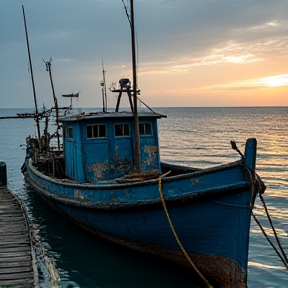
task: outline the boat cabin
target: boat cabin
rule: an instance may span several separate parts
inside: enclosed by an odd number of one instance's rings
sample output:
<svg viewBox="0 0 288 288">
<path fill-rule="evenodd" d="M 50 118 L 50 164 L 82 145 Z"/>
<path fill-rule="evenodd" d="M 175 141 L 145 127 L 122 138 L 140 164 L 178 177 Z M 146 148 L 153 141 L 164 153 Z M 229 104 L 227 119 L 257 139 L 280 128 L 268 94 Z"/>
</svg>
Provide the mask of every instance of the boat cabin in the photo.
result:
<svg viewBox="0 0 288 288">
<path fill-rule="evenodd" d="M 65 174 L 71 179 L 79 182 L 98 183 L 102 181 L 106 182 L 115 179 L 123 177 L 134 172 L 134 149 L 135 145 L 134 128 L 134 120 L 133 113 L 129 112 L 95 112 L 93 113 L 83 113 L 79 115 L 73 115 L 60 119 L 63 125 L 63 142 L 65 165 Z M 158 136 L 157 119 L 164 116 L 150 112 L 138 114 L 140 138 L 140 146 L 141 172 L 154 172 L 161 173 Z"/>
</svg>

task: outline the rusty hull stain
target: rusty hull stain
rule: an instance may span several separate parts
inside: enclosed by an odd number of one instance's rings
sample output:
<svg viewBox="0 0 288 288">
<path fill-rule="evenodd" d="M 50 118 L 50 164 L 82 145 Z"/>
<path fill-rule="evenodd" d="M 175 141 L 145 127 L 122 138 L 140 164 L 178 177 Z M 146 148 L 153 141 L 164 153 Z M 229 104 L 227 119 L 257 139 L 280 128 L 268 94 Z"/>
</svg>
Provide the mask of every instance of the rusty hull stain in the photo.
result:
<svg viewBox="0 0 288 288">
<path fill-rule="evenodd" d="M 81 200 L 85 200 L 86 197 L 85 196 L 81 194 L 80 190 L 76 189 L 74 191 L 74 198 L 77 199 Z"/>
<path fill-rule="evenodd" d="M 94 180 L 92 181 L 95 181 L 100 180 L 104 178 L 104 173 L 108 168 L 109 170 L 109 166 L 108 163 L 95 163 L 93 164 L 89 167 L 90 169 L 94 174 Z"/>
<path fill-rule="evenodd" d="M 205 255 L 189 253 L 189 255 L 196 266 L 214 288 L 247 288 L 246 282 L 247 280 L 247 272 L 236 263 L 230 259 L 224 257 L 209 255 Z M 83 224 L 82 227 L 101 237 L 116 243 L 144 253 L 156 256 L 158 258 L 163 258 L 169 261 L 174 262 L 194 270 L 191 265 L 181 251 L 170 251 L 153 246 L 137 242 L 108 235 L 99 231 L 92 230 Z"/>
<path fill-rule="evenodd" d="M 145 160 L 144 165 L 150 166 L 153 162 L 155 158 L 155 156 L 154 155 L 158 153 L 158 147 L 154 145 L 146 145 L 144 149 L 144 151 L 147 155 L 148 153 L 148 158 Z"/>
</svg>

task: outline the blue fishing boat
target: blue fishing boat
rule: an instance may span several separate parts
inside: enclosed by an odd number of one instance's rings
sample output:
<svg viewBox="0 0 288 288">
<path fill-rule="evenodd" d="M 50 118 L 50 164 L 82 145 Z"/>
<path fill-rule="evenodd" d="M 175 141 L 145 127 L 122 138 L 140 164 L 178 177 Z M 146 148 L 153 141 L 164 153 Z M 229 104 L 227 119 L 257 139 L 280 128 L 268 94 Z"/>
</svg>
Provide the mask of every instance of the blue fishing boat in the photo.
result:
<svg viewBox="0 0 288 288">
<path fill-rule="evenodd" d="M 105 103 L 102 111 L 76 114 L 69 111 L 62 116 L 58 115 L 57 101 L 54 101 L 56 114 L 57 130 L 53 135 L 48 133 L 48 119 L 53 109 L 48 112 L 34 114 L 39 132 L 39 118 L 46 118 L 44 133 L 35 137 L 28 137 L 25 162 L 22 167 L 22 171 L 28 183 L 54 208 L 68 219 L 99 236 L 130 248 L 172 261 L 184 266 L 192 267 L 199 275 L 203 284 L 209 287 L 246 287 L 250 223 L 252 210 L 257 193 L 263 193 L 265 188 L 255 171 L 257 139 L 247 139 L 244 156 L 238 149 L 234 141 L 231 146 L 240 154 L 238 161 L 205 169 L 200 169 L 161 162 L 157 120 L 166 116 L 150 111 L 138 113 L 137 106 L 139 92 L 136 82 L 136 69 L 133 70 L 133 83 L 128 79 L 120 79 L 119 88 L 112 90 L 119 94 L 115 111 L 108 111 Z M 130 105 L 129 111 L 120 111 L 119 107 L 122 94 L 127 94 Z M 133 1 L 131 1 L 131 20 L 132 52 L 134 32 L 133 23 Z M 54 136 L 57 140 L 57 144 L 54 148 L 50 141 Z M 132 53 L 133 68 L 135 68 L 135 54 Z M 50 62 L 46 62 L 51 77 Z"/>
</svg>

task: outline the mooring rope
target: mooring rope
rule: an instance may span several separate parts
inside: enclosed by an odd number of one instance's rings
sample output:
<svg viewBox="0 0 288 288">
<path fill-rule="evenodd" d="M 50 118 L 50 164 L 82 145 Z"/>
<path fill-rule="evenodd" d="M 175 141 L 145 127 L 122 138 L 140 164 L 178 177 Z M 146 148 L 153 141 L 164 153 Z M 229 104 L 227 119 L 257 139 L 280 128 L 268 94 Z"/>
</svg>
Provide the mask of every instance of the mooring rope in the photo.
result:
<svg viewBox="0 0 288 288">
<path fill-rule="evenodd" d="M 284 266 L 288 269 L 288 266 L 284 259 L 280 253 L 272 242 L 269 238 L 263 227 L 256 217 L 252 211 L 252 215 L 255 221 L 261 230 L 266 239 L 271 246 L 279 257 L 282 262 L 283 262 Z"/>
<path fill-rule="evenodd" d="M 181 250 L 186 258 L 193 268 L 195 270 L 202 280 L 207 288 L 213 288 L 213 287 L 203 275 L 200 271 L 196 266 L 187 252 L 180 241 L 178 236 L 176 232 L 170 217 L 166 204 L 162 189 L 162 178 L 171 172 L 169 170 L 169 172 L 164 174 L 159 177 L 159 192 L 163 207 L 169 224 L 176 241 Z"/>
<path fill-rule="evenodd" d="M 265 210 L 266 214 L 267 217 L 273 232 L 275 238 L 281 253 L 278 250 L 269 238 L 263 227 L 251 209 L 251 213 L 255 221 L 261 230 L 264 236 L 281 260 L 286 268 L 288 269 L 288 260 L 275 229 L 271 218 L 266 204 L 264 199 L 262 195 L 265 191 L 266 187 L 260 178 L 256 173 L 254 177 L 253 178 L 252 172 L 248 166 L 244 164 L 244 166 L 247 170 L 249 173 L 251 179 L 252 187 L 252 196 L 254 195 L 255 191 L 255 187 L 257 184 L 258 188 L 256 191 L 257 195 L 258 194 L 261 201 Z"/>
<path fill-rule="evenodd" d="M 288 260 L 285 252 L 284 251 L 284 250 L 281 244 L 278 236 L 275 229 L 270 216 L 267 206 L 263 197 L 260 193 L 259 195 L 260 199 L 263 205 L 269 222 L 274 234 L 275 238 L 280 249 L 282 253 L 286 263 L 287 266 L 288 264 Z"/>
<path fill-rule="evenodd" d="M 280 242 L 279 238 L 277 234 L 270 215 L 266 204 L 264 199 L 262 195 L 259 192 L 259 197 L 262 203 L 266 213 L 267 218 L 271 227 L 275 238 L 281 253 L 278 250 L 269 238 L 263 227 L 259 221 L 253 213 L 252 214 L 253 217 L 255 221 L 261 230 L 266 239 L 275 251 L 286 268 L 288 269 L 288 260 L 285 252 Z"/>
<path fill-rule="evenodd" d="M 271 218 L 266 204 L 264 199 L 262 195 L 265 191 L 266 187 L 260 178 L 257 174 L 255 174 L 254 178 L 251 170 L 244 162 L 244 166 L 247 170 L 250 176 L 252 185 L 252 198 L 255 192 L 255 187 L 257 184 L 258 188 L 256 191 L 257 195 L 258 194 L 261 201 L 265 210 L 266 214 L 267 217 L 273 232 L 275 238 L 281 253 L 278 250 L 269 238 L 263 227 L 253 212 L 252 207 L 251 208 L 251 213 L 255 221 L 261 230 L 264 236 L 281 260 L 286 268 L 288 269 L 288 260 L 280 241 L 275 229 Z"/>
</svg>

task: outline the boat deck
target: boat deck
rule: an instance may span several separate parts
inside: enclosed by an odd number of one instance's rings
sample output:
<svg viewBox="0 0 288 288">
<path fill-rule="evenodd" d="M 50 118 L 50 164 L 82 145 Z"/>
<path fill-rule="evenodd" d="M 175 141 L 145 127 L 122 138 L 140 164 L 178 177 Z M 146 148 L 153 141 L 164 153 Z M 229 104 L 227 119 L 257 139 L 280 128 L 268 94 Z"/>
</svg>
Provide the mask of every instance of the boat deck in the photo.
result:
<svg viewBox="0 0 288 288">
<path fill-rule="evenodd" d="M 33 258 L 28 221 L 24 210 L 20 202 L 11 192 L 7 187 L 0 185 L 0 287 L 11 287 L 23 288 L 34 287 L 34 282 L 35 272 L 33 268 Z"/>
</svg>

